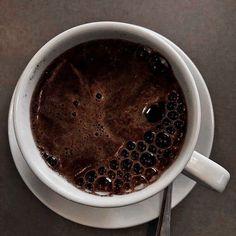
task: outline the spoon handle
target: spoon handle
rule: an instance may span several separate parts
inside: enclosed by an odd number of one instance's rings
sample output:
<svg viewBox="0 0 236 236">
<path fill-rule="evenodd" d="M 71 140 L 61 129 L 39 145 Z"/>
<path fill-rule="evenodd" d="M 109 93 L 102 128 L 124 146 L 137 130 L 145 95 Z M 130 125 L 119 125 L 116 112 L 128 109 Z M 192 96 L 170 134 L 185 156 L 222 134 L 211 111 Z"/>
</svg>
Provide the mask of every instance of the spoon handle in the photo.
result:
<svg viewBox="0 0 236 236">
<path fill-rule="evenodd" d="M 166 187 L 163 194 L 163 198 L 162 203 L 161 210 L 158 221 L 156 232 L 156 236 L 170 236 L 170 232 L 171 214 L 171 207 L 172 189 L 172 183 L 167 187 Z"/>
</svg>

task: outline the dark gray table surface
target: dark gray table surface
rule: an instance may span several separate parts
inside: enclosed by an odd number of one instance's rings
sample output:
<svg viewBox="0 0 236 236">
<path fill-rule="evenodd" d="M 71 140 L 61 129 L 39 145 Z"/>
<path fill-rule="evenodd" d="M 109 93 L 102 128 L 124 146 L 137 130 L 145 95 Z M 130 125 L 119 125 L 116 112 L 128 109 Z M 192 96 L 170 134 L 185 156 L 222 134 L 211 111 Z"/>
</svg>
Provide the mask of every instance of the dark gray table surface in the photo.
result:
<svg viewBox="0 0 236 236">
<path fill-rule="evenodd" d="M 106 20 L 120 21 L 132 23 L 147 27 L 162 34 L 180 46 L 194 61 L 204 77 L 210 92 L 213 103 L 216 123 L 214 144 L 211 157 L 230 171 L 231 175 L 231 180 L 225 192 L 221 194 L 216 193 L 198 185 L 194 189 L 173 211 L 172 226 L 173 236 L 220 236 L 224 235 L 231 236 L 236 235 L 236 104 L 236 14 L 236 0 L 182 0 L 142 1 L 118 0 L 86 1 L 72 0 L 68 1 L 52 0 L 43 1 L 17 0 L 0 0 L 0 135 L 0 234 L 5 236 L 9 235 L 86 235 L 141 236 L 145 235 L 152 236 L 155 228 L 155 221 L 135 227 L 119 230 L 106 230 L 91 228 L 73 223 L 56 214 L 43 205 L 29 190 L 20 177 L 14 165 L 9 148 L 7 133 L 7 119 L 10 99 L 15 85 L 22 71 L 30 59 L 42 45 L 59 33 L 74 26 L 88 22 Z"/>
</svg>

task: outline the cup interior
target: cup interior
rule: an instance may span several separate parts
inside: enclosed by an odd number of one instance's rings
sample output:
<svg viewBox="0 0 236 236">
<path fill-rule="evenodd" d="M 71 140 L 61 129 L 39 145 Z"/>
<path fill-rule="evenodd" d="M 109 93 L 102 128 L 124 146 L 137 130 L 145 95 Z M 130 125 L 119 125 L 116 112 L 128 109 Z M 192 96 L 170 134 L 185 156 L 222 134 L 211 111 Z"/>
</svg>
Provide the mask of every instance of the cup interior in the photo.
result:
<svg viewBox="0 0 236 236">
<path fill-rule="evenodd" d="M 46 44 L 36 53 L 27 66 L 21 76 L 17 86 L 13 109 L 13 119 L 17 142 L 24 157 L 29 166 L 39 179 L 54 191 L 66 198 L 75 202 L 97 207 L 117 207 L 135 203 L 143 200 L 154 195 L 162 190 L 175 179 L 177 175 L 181 173 L 191 156 L 194 150 L 198 136 L 200 125 L 200 105 L 198 92 L 193 78 L 189 70 L 184 62 L 174 50 L 154 32 L 138 26 L 123 23 L 113 22 L 98 22 L 83 25 L 70 29 L 62 33 L 51 40 Z M 107 39 L 105 38 L 123 39 L 149 46 L 162 54 L 170 63 L 177 79 L 183 91 L 186 101 L 188 112 L 188 120 L 186 136 L 183 146 L 178 157 L 175 161 L 161 176 L 158 180 L 145 188 L 139 191 L 124 195 L 105 196 L 101 197 L 84 192 L 75 187 L 64 178 L 47 166 L 36 147 L 31 129 L 30 118 L 30 103 L 33 92 L 41 75 L 48 65 L 58 56 L 68 49 L 81 43 L 92 40 L 99 39 Z"/>
</svg>

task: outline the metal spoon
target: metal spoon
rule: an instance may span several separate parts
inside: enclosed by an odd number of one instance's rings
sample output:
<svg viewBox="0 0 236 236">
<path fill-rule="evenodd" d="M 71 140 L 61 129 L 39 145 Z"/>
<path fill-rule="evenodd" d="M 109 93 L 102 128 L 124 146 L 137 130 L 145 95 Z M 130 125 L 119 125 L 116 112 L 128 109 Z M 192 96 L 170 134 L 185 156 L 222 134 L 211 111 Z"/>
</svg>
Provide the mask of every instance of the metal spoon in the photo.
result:
<svg viewBox="0 0 236 236">
<path fill-rule="evenodd" d="M 156 236 L 170 236 L 170 232 L 171 214 L 171 207 L 172 189 L 172 182 L 168 187 L 164 189 L 162 204 L 157 226 L 156 231 Z"/>
</svg>

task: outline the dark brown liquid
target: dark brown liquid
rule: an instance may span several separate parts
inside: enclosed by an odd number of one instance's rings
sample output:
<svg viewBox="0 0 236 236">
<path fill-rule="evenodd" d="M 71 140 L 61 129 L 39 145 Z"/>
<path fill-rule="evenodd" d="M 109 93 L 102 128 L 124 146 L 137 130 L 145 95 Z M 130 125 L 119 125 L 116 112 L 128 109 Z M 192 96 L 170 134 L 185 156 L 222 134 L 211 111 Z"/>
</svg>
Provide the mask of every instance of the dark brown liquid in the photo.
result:
<svg viewBox="0 0 236 236">
<path fill-rule="evenodd" d="M 34 137 L 37 145 L 44 159 L 49 166 L 79 188 L 94 194 L 125 194 L 142 188 L 154 182 L 173 161 L 181 149 L 186 129 L 186 119 L 187 113 L 184 98 L 170 65 L 160 54 L 147 47 L 134 43 L 122 40 L 107 39 L 87 42 L 79 45 L 67 51 L 53 61 L 45 70 L 34 92 L 31 103 L 31 120 Z"/>
</svg>

